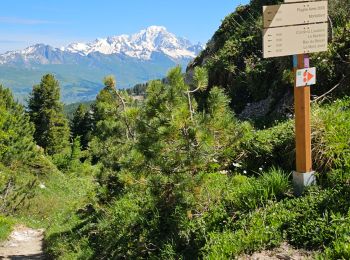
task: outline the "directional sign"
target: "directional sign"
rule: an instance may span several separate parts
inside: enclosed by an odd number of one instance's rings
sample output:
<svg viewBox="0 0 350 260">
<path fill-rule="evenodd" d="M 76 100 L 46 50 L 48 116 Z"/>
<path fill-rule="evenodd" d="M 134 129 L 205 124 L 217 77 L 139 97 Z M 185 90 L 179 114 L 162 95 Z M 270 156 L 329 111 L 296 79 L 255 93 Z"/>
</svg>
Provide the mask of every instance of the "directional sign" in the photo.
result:
<svg viewBox="0 0 350 260">
<path fill-rule="evenodd" d="M 328 23 L 322 23 L 318 24 L 301 25 L 284 27 L 268 28 L 263 30 L 263 57 L 265 58 L 283 56 L 298 54 L 318 52 L 325 51 L 327 50 L 328 36 Z"/>
<path fill-rule="evenodd" d="M 317 1 L 315 2 L 298 3 L 290 4 L 273 5 L 267 6 L 263 6 L 263 18 L 264 28 L 271 27 L 285 26 L 292 25 L 305 24 L 323 22 L 327 22 L 328 6 L 328 1 Z"/>
<path fill-rule="evenodd" d="M 318 0 L 284 0 L 285 3 L 289 3 L 302 2 L 316 1 Z"/>
<path fill-rule="evenodd" d="M 316 68 L 314 67 L 310 68 L 301 69 L 297 70 L 296 75 L 296 87 L 300 87 L 313 85 L 316 84 Z"/>
</svg>

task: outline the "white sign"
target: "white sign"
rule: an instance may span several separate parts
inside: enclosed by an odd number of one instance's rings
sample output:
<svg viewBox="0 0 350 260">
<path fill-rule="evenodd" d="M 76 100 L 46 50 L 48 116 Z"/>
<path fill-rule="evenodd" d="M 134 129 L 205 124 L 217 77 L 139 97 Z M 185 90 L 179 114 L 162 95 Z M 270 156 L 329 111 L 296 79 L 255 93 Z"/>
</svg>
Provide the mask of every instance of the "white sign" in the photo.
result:
<svg viewBox="0 0 350 260">
<path fill-rule="evenodd" d="M 328 23 L 321 23 L 319 24 L 314 24 L 280 27 L 268 28 L 263 30 L 263 54 L 264 58 L 284 56 L 292 55 L 297 54 L 312 53 L 316 52 L 327 51 L 328 37 Z"/>
<path fill-rule="evenodd" d="M 264 28 L 273 27 L 294 25 L 316 23 L 323 22 L 327 22 L 328 6 L 328 1 L 317 1 L 315 2 L 285 4 L 277 5 L 263 6 L 263 24 Z"/>
<path fill-rule="evenodd" d="M 289 3 L 300 2 L 305 2 L 314 1 L 318 1 L 316 0 L 284 0 L 285 3 Z"/>
<path fill-rule="evenodd" d="M 314 67 L 311 68 L 299 69 L 296 71 L 296 87 L 301 87 L 308 86 L 316 84 L 316 68 Z"/>
</svg>

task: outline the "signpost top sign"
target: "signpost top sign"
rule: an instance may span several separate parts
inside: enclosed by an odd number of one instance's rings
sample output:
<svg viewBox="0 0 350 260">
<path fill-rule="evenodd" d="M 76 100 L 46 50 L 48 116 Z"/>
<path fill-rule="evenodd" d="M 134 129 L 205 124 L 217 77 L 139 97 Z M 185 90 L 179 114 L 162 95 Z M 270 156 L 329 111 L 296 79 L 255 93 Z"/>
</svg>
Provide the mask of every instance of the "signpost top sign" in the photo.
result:
<svg viewBox="0 0 350 260">
<path fill-rule="evenodd" d="M 317 0 L 284 0 L 284 3 L 288 3 L 303 2 L 310 2 L 319 1 Z"/>
<path fill-rule="evenodd" d="M 275 27 L 293 25 L 314 23 L 323 22 L 327 22 L 328 6 L 328 1 L 318 1 L 316 2 L 287 4 L 266 6 L 263 7 L 263 20 L 264 28 L 271 27 Z"/>
</svg>

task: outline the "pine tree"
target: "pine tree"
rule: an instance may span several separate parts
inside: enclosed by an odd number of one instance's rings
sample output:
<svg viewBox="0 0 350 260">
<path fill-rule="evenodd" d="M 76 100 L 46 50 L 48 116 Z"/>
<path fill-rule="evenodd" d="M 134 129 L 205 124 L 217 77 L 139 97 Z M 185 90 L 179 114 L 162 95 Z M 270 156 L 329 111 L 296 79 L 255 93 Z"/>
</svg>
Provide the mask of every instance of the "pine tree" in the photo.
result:
<svg viewBox="0 0 350 260">
<path fill-rule="evenodd" d="M 101 90 L 97 96 L 96 101 L 92 108 L 93 112 L 92 114 L 94 122 L 92 134 L 93 137 L 89 145 L 91 151 L 94 159 L 97 159 L 114 169 L 119 169 L 122 157 L 126 157 L 130 149 L 130 145 L 136 140 L 136 123 L 139 113 L 139 108 L 126 91 L 121 91 L 116 88 L 116 82 L 113 76 L 107 76 L 104 80 L 105 88 Z"/>
<path fill-rule="evenodd" d="M 82 136 L 83 134 L 83 130 L 82 128 L 86 112 L 87 112 L 87 109 L 85 105 L 81 104 L 79 104 L 79 105 L 74 113 L 71 126 L 71 129 L 73 137 Z"/>
<path fill-rule="evenodd" d="M 35 153 L 34 149 L 35 145 L 33 138 L 34 128 L 25 112 L 23 106 L 14 101 L 13 97 L 10 91 L 4 88 L 0 84 L 0 161 L 7 166 L 16 161 L 26 162 L 30 159 L 34 157 Z"/>
<path fill-rule="evenodd" d="M 68 122 L 63 113 L 63 105 L 60 101 L 60 89 L 58 81 L 50 73 L 42 77 L 40 84 L 33 87 L 28 104 L 28 108 L 31 121 L 35 124 L 35 129 L 34 138 L 38 145 L 44 148 L 49 155 L 52 155 L 60 152 L 69 145 L 69 131 Z"/>
<path fill-rule="evenodd" d="M 73 138 L 75 138 L 79 137 L 79 140 L 83 149 L 87 149 L 89 141 L 91 136 L 91 132 L 93 129 L 93 125 L 92 111 L 82 104 L 80 104 L 74 113 L 74 114 L 71 125 L 71 130 Z"/>
</svg>

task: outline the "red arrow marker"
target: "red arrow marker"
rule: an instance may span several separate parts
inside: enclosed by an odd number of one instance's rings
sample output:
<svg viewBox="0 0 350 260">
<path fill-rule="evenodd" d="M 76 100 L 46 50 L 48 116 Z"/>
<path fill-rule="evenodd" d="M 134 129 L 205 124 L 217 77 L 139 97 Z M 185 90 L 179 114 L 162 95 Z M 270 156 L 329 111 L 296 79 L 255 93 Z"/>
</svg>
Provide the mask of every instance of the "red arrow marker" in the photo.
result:
<svg viewBox="0 0 350 260">
<path fill-rule="evenodd" d="M 307 71 L 305 71 L 303 75 L 304 76 L 303 80 L 305 83 L 311 80 L 311 79 L 315 76 Z"/>
<path fill-rule="evenodd" d="M 313 74 L 312 76 L 312 74 L 308 72 L 307 74 L 308 74 L 307 78 L 309 82 L 314 76 Z"/>
</svg>

